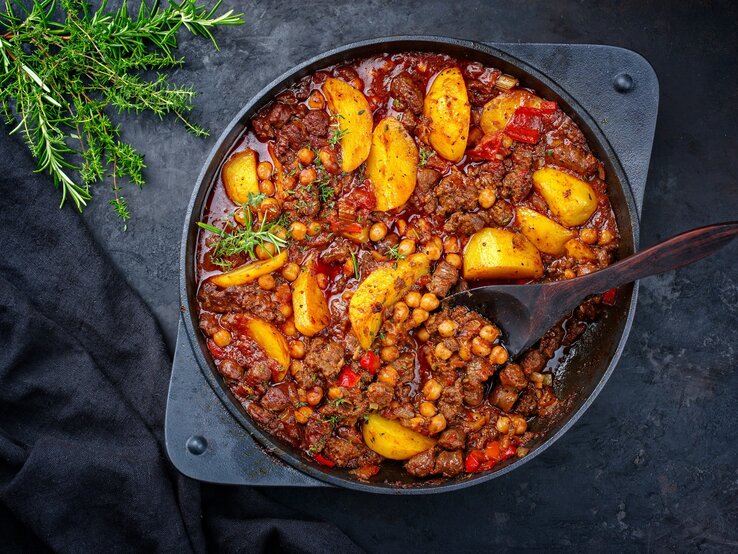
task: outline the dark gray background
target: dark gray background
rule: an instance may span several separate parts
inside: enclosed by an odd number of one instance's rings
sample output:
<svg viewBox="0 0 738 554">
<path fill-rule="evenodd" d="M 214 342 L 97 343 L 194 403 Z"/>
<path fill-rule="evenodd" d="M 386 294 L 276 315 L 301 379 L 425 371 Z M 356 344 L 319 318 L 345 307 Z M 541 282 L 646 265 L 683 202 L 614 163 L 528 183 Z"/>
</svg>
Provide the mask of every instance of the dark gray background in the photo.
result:
<svg viewBox="0 0 738 554">
<path fill-rule="evenodd" d="M 738 245 L 734 244 L 717 256 L 678 272 L 643 281 L 638 311 L 629 342 L 617 370 L 591 409 L 556 445 L 516 472 L 471 490 L 432 497 L 391 498 L 333 490 L 264 490 L 265 494 L 315 516 L 333 521 L 370 551 L 426 550 L 474 551 L 496 544 L 498 549 L 645 551 L 727 550 L 738 547 L 738 372 L 738 281 L 735 267 Z M 172 76 L 180 84 L 192 83 L 199 92 L 194 118 L 212 130 L 211 139 L 194 139 L 172 121 L 130 116 L 124 122 L 124 137 L 146 153 L 148 183 L 144 191 L 127 194 L 133 214 L 128 231 L 123 233 L 102 198 L 89 207 L 84 218 L 119 269 L 153 309 L 172 349 L 178 316 L 178 255 L 183 216 L 195 179 L 216 137 L 250 96 L 290 66 L 330 48 L 359 39 L 392 34 L 435 34 L 498 42 L 564 42 L 612 44 L 639 51 L 653 64 L 661 83 L 661 105 L 642 218 L 643 247 L 687 228 L 721 220 L 738 219 L 738 32 L 738 9 L 730 2 L 519 2 L 333 2 L 328 1 L 241 4 L 248 24 L 218 32 L 220 54 L 203 42 L 184 38 L 181 50 L 189 62 Z"/>
</svg>

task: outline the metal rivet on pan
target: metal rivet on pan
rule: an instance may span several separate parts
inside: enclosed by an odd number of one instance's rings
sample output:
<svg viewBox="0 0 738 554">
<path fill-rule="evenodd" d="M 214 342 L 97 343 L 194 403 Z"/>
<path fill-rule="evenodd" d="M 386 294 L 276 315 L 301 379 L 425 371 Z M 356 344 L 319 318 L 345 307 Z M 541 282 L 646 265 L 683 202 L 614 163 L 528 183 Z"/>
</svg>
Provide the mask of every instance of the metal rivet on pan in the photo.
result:
<svg viewBox="0 0 738 554">
<path fill-rule="evenodd" d="M 193 435 L 186 441 L 186 446 L 190 453 L 196 455 L 200 455 L 204 453 L 208 446 L 207 441 L 204 437 L 197 435 Z"/>
<path fill-rule="evenodd" d="M 632 76 L 627 73 L 619 73 L 613 80 L 613 86 L 616 91 L 620 93 L 626 93 L 633 89 L 634 83 Z"/>
</svg>

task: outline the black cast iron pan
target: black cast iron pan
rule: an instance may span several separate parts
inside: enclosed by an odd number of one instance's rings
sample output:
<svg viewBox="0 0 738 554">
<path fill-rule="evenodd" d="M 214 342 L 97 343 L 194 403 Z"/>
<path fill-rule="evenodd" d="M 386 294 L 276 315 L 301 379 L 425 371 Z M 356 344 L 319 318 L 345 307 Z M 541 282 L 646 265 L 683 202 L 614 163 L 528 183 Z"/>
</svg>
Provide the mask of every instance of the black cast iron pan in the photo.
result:
<svg viewBox="0 0 738 554">
<path fill-rule="evenodd" d="M 242 425 L 265 448 L 293 467 L 315 478 L 336 486 L 370 492 L 396 494 L 420 494 L 450 491 L 481 483 L 500 476 L 526 463 L 556 441 L 586 410 L 606 383 L 622 352 L 630 329 L 636 306 L 637 284 L 621 287 L 616 304 L 582 336 L 561 360 L 555 380 L 556 394 L 563 400 L 560 412 L 552 419 L 534 422 L 530 430 L 542 432 L 542 436 L 529 444 L 530 452 L 526 457 L 503 462 L 490 472 L 447 480 L 418 480 L 406 474 L 399 465 L 386 464 L 374 481 L 362 482 L 344 470 L 320 466 L 308 460 L 296 449 L 259 429 L 224 384 L 208 352 L 203 335 L 199 332 L 197 318 L 195 251 L 198 229 L 196 222 L 200 220 L 210 191 L 228 154 L 246 130 L 249 119 L 280 92 L 316 70 L 345 61 L 385 52 L 416 51 L 433 51 L 493 66 L 518 78 L 523 86 L 531 87 L 548 99 L 556 100 L 560 106 L 582 129 L 595 155 L 605 163 L 608 191 L 621 234 L 620 258 L 634 253 L 638 247 L 639 222 L 632 191 L 619 161 L 595 121 L 570 95 L 542 73 L 508 54 L 483 44 L 448 38 L 422 36 L 380 38 L 355 43 L 329 51 L 295 67 L 265 87 L 243 108 L 226 129 L 211 152 L 199 176 L 188 208 L 181 245 L 180 286 L 181 303 L 184 309 L 184 323 L 199 366 L 217 396 L 234 417 L 233 425 Z"/>
</svg>

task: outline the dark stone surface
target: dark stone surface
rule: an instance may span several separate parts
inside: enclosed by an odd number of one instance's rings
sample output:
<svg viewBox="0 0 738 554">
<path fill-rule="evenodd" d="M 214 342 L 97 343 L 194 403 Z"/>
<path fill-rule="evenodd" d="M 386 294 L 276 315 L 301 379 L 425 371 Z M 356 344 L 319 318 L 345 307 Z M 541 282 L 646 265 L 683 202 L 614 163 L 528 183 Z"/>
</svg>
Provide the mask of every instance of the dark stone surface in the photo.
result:
<svg viewBox="0 0 738 554">
<path fill-rule="evenodd" d="M 361 545 L 371 551 L 477 551 L 490 544 L 505 549 L 629 551 L 719 551 L 738 547 L 738 428 L 734 423 L 738 404 L 738 280 L 735 265 L 738 243 L 719 255 L 678 272 L 644 280 L 633 333 L 618 368 L 592 408 L 556 445 L 516 472 L 471 490 L 433 497 L 381 497 L 336 490 L 264 490 L 267 495 L 319 517 L 334 521 Z M 147 188 L 128 195 L 133 215 L 129 231 L 123 234 L 103 201 L 94 202 L 84 217 L 115 263 L 154 310 L 173 349 L 178 313 L 177 291 L 179 242 L 184 211 L 195 179 L 215 138 L 252 93 L 292 65 L 331 47 L 359 39 L 392 34 L 437 34 L 486 41 L 604 43 L 635 49 L 653 64 L 661 82 L 660 113 L 643 213 L 641 242 L 643 247 L 687 228 L 720 220 L 738 219 L 738 78 L 738 9 L 731 3 L 581 2 L 337 2 L 317 1 L 246 4 L 247 26 L 219 33 L 222 50 L 217 56 L 203 41 L 184 40 L 182 52 L 190 60 L 173 78 L 201 90 L 194 117 L 212 130 L 213 138 L 204 141 L 189 136 L 172 121 L 139 116 L 124 123 L 125 137 L 147 153 Z"/>
</svg>

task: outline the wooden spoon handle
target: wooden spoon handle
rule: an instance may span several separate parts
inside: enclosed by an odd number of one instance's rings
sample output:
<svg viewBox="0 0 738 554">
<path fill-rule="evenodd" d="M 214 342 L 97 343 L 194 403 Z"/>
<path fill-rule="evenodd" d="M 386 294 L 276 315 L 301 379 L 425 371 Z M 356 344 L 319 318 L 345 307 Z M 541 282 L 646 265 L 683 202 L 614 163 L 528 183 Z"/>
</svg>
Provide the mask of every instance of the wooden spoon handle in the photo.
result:
<svg viewBox="0 0 738 554">
<path fill-rule="evenodd" d="M 685 266 L 710 255 L 727 244 L 738 235 L 738 222 L 727 222 L 697 228 L 677 235 L 626 258 L 604 269 L 581 278 L 581 289 L 577 288 L 577 293 L 581 292 L 583 296 L 599 293 L 645 277 L 665 272 Z"/>
</svg>

